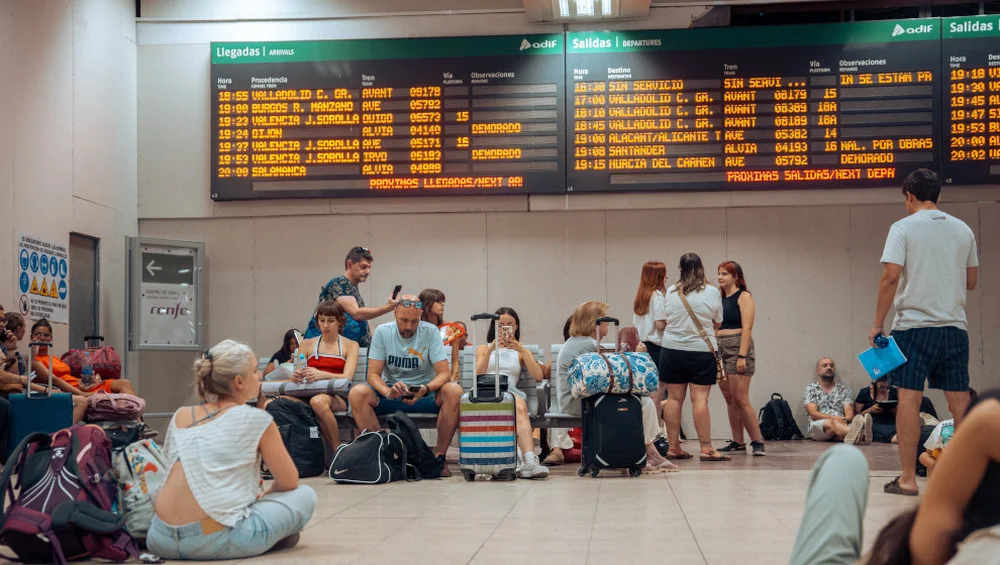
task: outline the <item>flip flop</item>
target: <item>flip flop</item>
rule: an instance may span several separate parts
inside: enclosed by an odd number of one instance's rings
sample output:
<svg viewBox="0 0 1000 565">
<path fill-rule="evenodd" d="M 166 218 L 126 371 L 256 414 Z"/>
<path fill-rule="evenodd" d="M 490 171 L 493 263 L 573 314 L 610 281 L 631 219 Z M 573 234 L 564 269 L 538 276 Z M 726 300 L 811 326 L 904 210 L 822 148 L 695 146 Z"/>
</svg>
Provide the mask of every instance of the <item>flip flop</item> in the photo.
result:
<svg viewBox="0 0 1000 565">
<path fill-rule="evenodd" d="M 675 459 L 679 460 L 684 459 L 692 459 L 693 455 L 685 451 L 676 452 L 668 450 L 667 455 L 666 453 L 665 458 L 670 459 Z"/>
<path fill-rule="evenodd" d="M 885 484 L 883 490 L 886 493 L 890 494 L 894 494 L 906 496 L 918 496 L 920 491 L 914 492 L 909 492 L 903 491 L 899 484 L 899 480 L 901 479 L 901 476 L 898 476 L 888 483 Z"/>
<path fill-rule="evenodd" d="M 731 461 L 732 459 L 730 456 L 721 454 L 717 451 L 715 451 L 711 454 L 704 454 L 704 453 L 700 455 L 700 461 L 706 462 L 719 461 Z"/>
</svg>

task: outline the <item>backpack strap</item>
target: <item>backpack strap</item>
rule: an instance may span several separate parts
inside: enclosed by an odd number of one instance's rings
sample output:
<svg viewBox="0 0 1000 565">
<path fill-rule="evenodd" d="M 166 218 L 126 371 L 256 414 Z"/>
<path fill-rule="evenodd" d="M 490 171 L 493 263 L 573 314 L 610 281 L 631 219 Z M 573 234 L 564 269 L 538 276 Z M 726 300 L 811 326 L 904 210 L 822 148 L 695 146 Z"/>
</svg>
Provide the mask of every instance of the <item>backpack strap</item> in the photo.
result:
<svg viewBox="0 0 1000 565">
<path fill-rule="evenodd" d="M 35 432 L 25 436 L 8 457 L 7 464 L 0 473 L 0 506 L 7 508 L 7 512 L 0 516 L 0 527 L 2 527 L 14 505 L 15 498 L 14 487 L 11 477 L 16 473 L 20 481 L 23 476 L 22 469 L 24 456 L 31 446 L 36 443 L 46 446 L 51 443 L 51 436 L 41 432 Z"/>
<path fill-rule="evenodd" d="M 125 520 L 124 516 L 111 512 L 103 510 L 95 505 L 85 501 L 76 500 L 62 503 L 53 510 L 51 515 L 53 528 L 57 530 L 70 526 L 74 526 L 88 532 L 105 535 L 109 535 L 119 531 L 123 528 Z"/>
</svg>

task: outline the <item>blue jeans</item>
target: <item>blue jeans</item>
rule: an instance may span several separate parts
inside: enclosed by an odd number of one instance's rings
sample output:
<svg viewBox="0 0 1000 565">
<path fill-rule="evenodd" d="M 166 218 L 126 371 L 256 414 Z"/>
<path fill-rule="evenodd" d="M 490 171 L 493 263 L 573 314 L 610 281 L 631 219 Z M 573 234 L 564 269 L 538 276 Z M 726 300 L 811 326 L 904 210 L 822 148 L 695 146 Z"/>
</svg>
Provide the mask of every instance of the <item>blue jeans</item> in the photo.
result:
<svg viewBox="0 0 1000 565">
<path fill-rule="evenodd" d="M 296 490 L 267 495 L 250 506 L 250 515 L 232 527 L 204 536 L 199 522 L 178 526 L 168 525 L 154 515 L 147 536 L 147 546 L 151 552 L 167 559 L 192 560 L 215 560 L 248 558 L 263 554 L 281 540 L 302 530 L 312 516 L 316 503 L 316 493 L 309 486 L 299 486 Z"/>
</svg>

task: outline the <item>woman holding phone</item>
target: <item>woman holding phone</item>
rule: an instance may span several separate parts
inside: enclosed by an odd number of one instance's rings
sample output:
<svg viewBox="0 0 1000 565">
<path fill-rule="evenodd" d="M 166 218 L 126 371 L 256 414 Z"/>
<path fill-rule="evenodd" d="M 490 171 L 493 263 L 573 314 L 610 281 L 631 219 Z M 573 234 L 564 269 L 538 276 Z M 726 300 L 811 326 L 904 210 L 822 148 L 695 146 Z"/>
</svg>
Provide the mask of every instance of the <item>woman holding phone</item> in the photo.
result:
<svg viewBox="0 0 1000 565">
<path fill-rule="evenodd" d="M 307 367 L 294 370 L 292 382 L 305 383 L 334 379 L 353 379 L 359 355 L 359 344 L 339 334 L 346 320 L 343 308 L 337 301 L 323 301 L 316 309 L 315 321 L 322 334 L 318 337 L 304 340 L 299 346 L 300 355 L 305 355 Z M 323 436 L 335 451 L 339 445 L 339 429 L 334 413 L 347 410 L 347 401 L 340 396 L 321 393 L 309 398 L 309 404 L 320 425 Z"/>
<path fill-rule="evenodd" d="M 530 420 L 527 409 L 525 393 L 516 387 L 520 374 L 525 370 L 537 383 L 543 379 L 543 371 L 531 352 L 520 343 L 520 328 L 519 317 L 515 310 L 509 307 L 502 307 L 495 310 L 500 320 L 491 320 L 486 343 L 476 347 L 476 375 L 485 374 L 493 375 L 498 372 L 507 381 L 507 390 L 513 394 L 515 401 L 517 442 L 525 460 L 518 470 L 518 477 L 526 479 L 546 478 L 550 471 L 543 466 L 534 450 L 534 442 Z"/>
</svg>

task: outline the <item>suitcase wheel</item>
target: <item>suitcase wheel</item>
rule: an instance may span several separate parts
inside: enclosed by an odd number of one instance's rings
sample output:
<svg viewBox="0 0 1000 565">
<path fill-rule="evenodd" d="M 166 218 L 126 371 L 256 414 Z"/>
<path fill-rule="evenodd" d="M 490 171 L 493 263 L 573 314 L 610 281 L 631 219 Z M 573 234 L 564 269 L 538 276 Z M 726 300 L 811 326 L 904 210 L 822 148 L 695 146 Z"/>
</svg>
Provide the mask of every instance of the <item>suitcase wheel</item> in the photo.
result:
<svg viewBox="0 0 1000 565">
<path fill-rule="evenodd" d="M 467 482 L 471 482 L 475 480 L 476 476 L 476 473 L 472 471 L 468 470 L 463 470 L 462 473 L 464 478 Z"/>
<path fill-rule="evenodd" d="M 600 470 L 599 468 L 594 468 L 590 470 L 590 473 L 591 477 L 596 478 L 599 476 Z"/>
<path fill-rule="evenodd" d="M 516 480 L 516 471 L 513 469 L 506 469 L 494 476 L 494 480 L 507 481 L 512 481 Z"/>
<path fill-rule="evenodd" d="M 587 475 L 588 471 L 589 470 L 585 467 L 580 467 L 578 470 L 578 476 L 583 477 Z"/>
<path fill-rule="evenodd" d="M 642 471 L 642 467 L 636 466 L 634 466 L 629 469 L 629 475 L 632 477 L 637 477 L 641 475 Z"/>
</svg>

